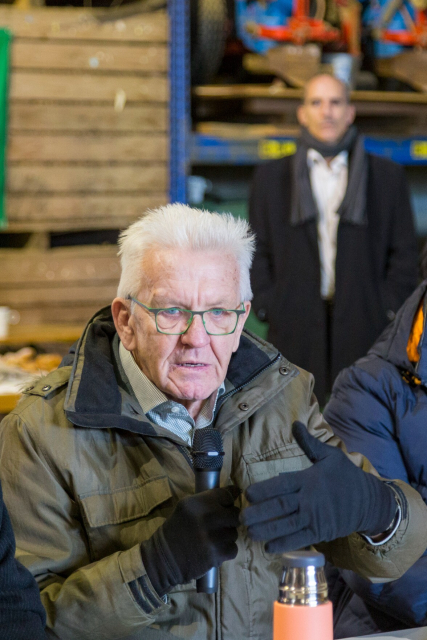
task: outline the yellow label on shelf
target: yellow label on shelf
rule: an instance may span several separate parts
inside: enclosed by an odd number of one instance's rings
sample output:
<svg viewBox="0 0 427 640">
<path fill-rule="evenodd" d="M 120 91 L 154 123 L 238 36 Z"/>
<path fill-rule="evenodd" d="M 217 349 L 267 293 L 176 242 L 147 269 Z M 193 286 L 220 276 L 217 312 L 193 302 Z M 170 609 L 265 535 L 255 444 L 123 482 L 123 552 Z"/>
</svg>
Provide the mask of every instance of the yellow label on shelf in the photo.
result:
<svg viewBox="0 0 427 640">
<path fill-rule="evenodd" d="M 259 141 L 258 148 L 258 154 L 261 159 L 276 159 L 291 155 L 296 152 L 296 142 L 292 140 L 285 140 L 283 141 L 271 139 L 264 139 Z"/>
<path fill-rule="evenodd" d="M 410 149 L 410 153 L 411 157 L 418 159 L 427 159 L 427 140 L 420 141 L 412 141 Z"/>
</svg>

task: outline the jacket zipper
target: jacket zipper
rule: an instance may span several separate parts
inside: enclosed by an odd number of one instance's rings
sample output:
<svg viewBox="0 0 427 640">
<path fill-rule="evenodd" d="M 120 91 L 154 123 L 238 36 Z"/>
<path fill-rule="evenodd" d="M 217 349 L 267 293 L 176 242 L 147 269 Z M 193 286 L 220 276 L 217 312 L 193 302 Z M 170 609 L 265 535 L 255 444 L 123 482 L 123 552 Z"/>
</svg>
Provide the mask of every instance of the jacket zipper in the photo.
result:
<svg viewBox="0 0 427 640">
<path fill-rule="evenodd" d="M 257 378 L 265 371 L 272 366 L 279 360 L 282 358 L 280 353 L 267 365 L 252 378 L 248 381 L 224 395 L 220 406 L 222 406 L 223 402 L 230 397 L 244 388 L 248 384 L 252 382 Z M 189 465 L 193 470 L 193 462 L 188 450 L 184 445 L 180 445 L 176 443 L 177 448 L 181 453 Z M 218 594 L 215 594 L 215 604 L 214 602 L 215 615 L 214 616 L 216 624 L 216 631 L 215 629 L 216 640 L 219 640 L 220 632 L 219 624 L 217 620 L 218 608 Z"/>
<path fill-rule="evenodd" d="M 225 400 L 231 397 L 236 393 L 243 389 L 247 385 L 255 380 L 263 373 L 281 359 L 281 355 L 279 352 L 276 357 L 260 371 L 248 381 L 236 388 L 232 390 L 223 396 L 222 401 L 218 409 L 222 406 Z M 218 592 L 215 595 L 215 614 L 216 628 L 215 632 L 216 640 L 220 640 L 220 636 L 222 636 L 219 621 L 217 620 L 218 610 Z M 219 584 L 219 590 L 221 590 L 221 584 Z"/>
<path fill-rule="evenodd" d="M 176 443 L 176 445 L 178 449 L 182 454 L 192 469 L 193 469 L 193 462 L 190 454 L 189 453 L 188 448 L 183 445 Z"/>
</svg>

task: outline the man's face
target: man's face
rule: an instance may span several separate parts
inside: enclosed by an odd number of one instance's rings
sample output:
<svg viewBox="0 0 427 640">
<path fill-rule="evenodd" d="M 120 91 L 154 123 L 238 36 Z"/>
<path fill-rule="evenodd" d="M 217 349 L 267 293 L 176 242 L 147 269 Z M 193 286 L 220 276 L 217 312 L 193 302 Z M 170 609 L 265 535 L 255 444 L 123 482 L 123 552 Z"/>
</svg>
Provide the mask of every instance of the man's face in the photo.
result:
<svg viewBox="0 0 427 640">
<path fill-rule="evenodd" d="M 354 106 L 347 102 L 344 88 L 341 83 L 330 76 L 323 75 L 315 78 L 307 84 L 304 103 L 298 109 L 297 113 L 299 122 L 308 129 L 309 133 L 320 141 L 329 144 L 334 144 L 340 140 L 354 120 L 355 114 Z"/>
<path fill-rule="evenodd" d="M 157 332 L 153 314 L 136 305 L 133 314 L 125 318 L 125 328 L 121 327 L 121 320 L 114 311 L 117 299 L 113 303 L 113 313 L 122 343 L 133 355 L 140 368 L 155 385 L 167 395 L 184 404 L 190 412 L 196 413 L 203 400 L 209 397 L 224 381 L 232 353 L 238 348 L 241 332 L 251 304 L 245 303 L 246 314 L 240 316 L 236 330 L 232 335 L 212 336 L 207 334 L 200 316 L 194 316 L 193 322 L 184 335 L 165 335 Z M 152 250 L 146 255 L 142 267 L 144 275 L 142 286 L 136 297 L 147 306 L 153 308 L 177 307 L 194 310 L 207 310 L 213 308 L 238 309 L 240 305 L 238 266 L 234 257 L 216 252 L 200 252 L 162 249 Z"/>
</svg>

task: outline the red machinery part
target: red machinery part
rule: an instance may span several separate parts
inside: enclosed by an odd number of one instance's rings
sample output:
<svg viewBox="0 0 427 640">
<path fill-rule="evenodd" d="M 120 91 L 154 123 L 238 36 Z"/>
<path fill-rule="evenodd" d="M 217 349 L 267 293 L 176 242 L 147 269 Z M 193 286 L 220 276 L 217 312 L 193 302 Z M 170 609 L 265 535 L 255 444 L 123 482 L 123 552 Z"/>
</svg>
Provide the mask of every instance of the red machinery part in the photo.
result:
<svg viewBox="0 0 427 640">
<path fill-rule="evenodd" d="M 322 20 L 309 17 L 309 0 L 293 0 L 293 7 L 292 16 L 288 18 L 286 25 L 273 27 L 264 25 L 258 25 L 258 36 L 279 41 L 284 41 L 293 42 L 297 44 L 302 44 L 308 41 L 325 43 L 340 40 L 342 36 L 339 30 L 334 28 L 330 25 Z"/>
<path fill-rule="evenodd" d="M 308 41 L 315 42 L 327 42 L 336 41 L 341 39 L 341 34 L 339 30 L 334 28 L 320 20 L 316 20 L 311 18 L 289 18 L 286 26 L 270 27 L 259 24 L 258 35 L 264 37 L 279 41 L 290 41 L 298 44 L 302 44 Z"/>
</svg>

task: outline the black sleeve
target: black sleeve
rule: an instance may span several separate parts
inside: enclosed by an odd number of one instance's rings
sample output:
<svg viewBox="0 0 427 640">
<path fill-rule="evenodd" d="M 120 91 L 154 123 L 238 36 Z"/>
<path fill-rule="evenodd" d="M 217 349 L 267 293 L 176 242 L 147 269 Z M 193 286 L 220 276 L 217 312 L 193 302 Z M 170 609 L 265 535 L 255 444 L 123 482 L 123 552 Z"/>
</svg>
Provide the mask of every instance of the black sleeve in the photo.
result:
<svg viewBox="0 0 427 640">
<path fill-rule="evenodd" d="M 249 220 L 252 228 L 256 235 L 256 249 L 251 274 L 251 282 L 254 296 L 253 303 L 254 310 L 259 319 L 268 321 L 268 314 L 275 283 L 272 249 L 269 230 L 268 217 L 267 183 L 266 166 L 260 166 L 255 171 L 252 182 L 249 203 Z"/>
<path fill-rule="evenodd" d="M 13 531 L 7 510 L 4 504 L 0 486 L 0 639 L 5 640 L 47 640 L 44 630 L 46 617 L 40 598 L 39 590 L 36 582 L 31 573 L 15 559 L 15 543 Z"/>
<path fill-rule="evenodd" d="M 386 282 L 387 308 L 396 312 L 417 285 L 418 259 L 417 242 L 407 180 L 402 167 L 396 167 L 396 172 L 394 184 L 394 206 L 390 242 L 387 265 Z"/>
</svg>

